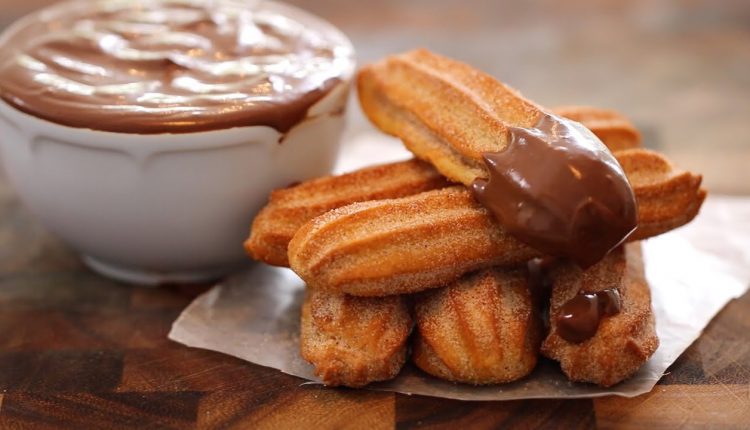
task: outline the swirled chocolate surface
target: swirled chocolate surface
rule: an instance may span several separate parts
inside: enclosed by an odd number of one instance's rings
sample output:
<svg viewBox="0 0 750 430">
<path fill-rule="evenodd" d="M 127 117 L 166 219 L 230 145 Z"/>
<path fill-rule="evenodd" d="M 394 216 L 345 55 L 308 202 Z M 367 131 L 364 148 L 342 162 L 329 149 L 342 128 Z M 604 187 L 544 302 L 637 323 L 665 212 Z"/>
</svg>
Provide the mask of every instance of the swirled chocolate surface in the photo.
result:
<svg viewBox="0 0 750 430">
<path fill-rule="evenodd" d="M 284 132 L 306 117 L 308 109 L 351 73 L 354 66 L 351 45 L 343 35 L 327 23 L 295 8 L 276 3 L 233 0 L 77 0 L 47 8 L 24 18 L 5 32 L 0 40 L 0 97 L 19 110 L 62 125 L 107 131 L 144 134 L 193 132 L 242 126 L 267 125 Z"/>
</svg>

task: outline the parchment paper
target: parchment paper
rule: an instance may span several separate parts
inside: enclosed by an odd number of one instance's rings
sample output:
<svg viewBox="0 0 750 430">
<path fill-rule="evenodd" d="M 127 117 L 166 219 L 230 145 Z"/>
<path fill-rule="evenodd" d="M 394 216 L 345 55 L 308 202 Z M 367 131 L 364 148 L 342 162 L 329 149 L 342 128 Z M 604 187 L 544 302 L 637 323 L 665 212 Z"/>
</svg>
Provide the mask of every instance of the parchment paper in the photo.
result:
<svg viewBox="0 0 750 430">
<path fill-rule="evenodd" d="M 698 218 L 687 226 L 643 243 L 647 277 L 652 289 L 652 299 L 661 345 L 653 356 L 633 378 L 607 390 L 593 385 L 568 382 L 554 361 L 542 360 L 530 377 L 515 383 L 483 387 L 449 383 L 431 377 L 408 365 L 395 380 L 367 387 L 371 389 L 467 400 L 505 400 L 539 398 L 577 398 L 616 395 L 631 397 L 650 391 L 668 367 L 697 338 L 708 323 L 730 300 L 744 294 L 750 284 L 750 199 L 713 196 L 707 200 Z M 169 338 L 189 346 L 217 351 L 317 382 L 311 366 L 300 357 L 298 344 L 299 310 L 304 294 L 304 283 L 290 270 L 257 264 L 228 278 L 190 304 L 173 325 Z M 404 157 L 399 146 L 392 142 L 377 142 L 377 154 L 369 149 L 380 139 L 366 136 L 350 146 L 337 170 L 347 170 L 367 164 Z"/>
</svg>

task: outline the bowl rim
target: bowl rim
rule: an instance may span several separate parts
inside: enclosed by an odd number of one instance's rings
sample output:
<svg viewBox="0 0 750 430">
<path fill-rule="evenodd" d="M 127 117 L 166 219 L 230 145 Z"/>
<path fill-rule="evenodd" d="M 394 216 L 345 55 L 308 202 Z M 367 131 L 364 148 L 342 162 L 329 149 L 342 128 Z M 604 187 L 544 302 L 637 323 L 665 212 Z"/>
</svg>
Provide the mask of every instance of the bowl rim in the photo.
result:
<svg viewBox="0 0 750 430">
<path fill-rule="evenodd" d="M 308 111 L 330 104 L 330 108 L 306 117 L 287 132 L 282 133 L 272 127 L 263 125 L 235 127 L 213 130 L 179 133 L 144 134 L 115 132 L 67 126 L 34 116 L 15 108 L 0 97 L 0 126 L 4 124 L 15 129 L 21 135 L 27 137 L 26 141 L 33 142 L 40 138 L 48 138 L 58 143 L 103 150 L 111 150 L 129 153 L 141 153 L 145 155 L 161 152 L 170 152 L 213 149 L 240 145 L 272 143 L 278 145 L 285 136 L 295 132 L 309 123 L 323 120 L 328 117 L 345 115 L 345 109 L 350 81 L 342 81 L 312 107 Z M 16 145 L 20 142 L 9 142 L 6 137 L 0 135 L 0 147 Z"/>
<path fill-rule="evenodd" d="M 326 20 L 301 8 L 278 1 L 266 0 L 263 4 L 289 16 L 298 17 L 305 22 L 312 23 L 329 36 L 336 39 L 349 51 L 349 67 L 344 69 L 337 84 L 328 93 L 309 108 L 306 116 L 289 130 L 283 133 L 270 126 L 260 125 L 242 126 L 200 131 L 169 133 L 135 133 L 117 132 L 70 126 L 45 119 L 18 109 L 0 96 L 0 120 L 15 128 L 21 134 L 34 138 L 38 136 L 53 137 L 57 142 L 97 149 L 105 149 L 129 152 L 155 152 L 206 149 L 265 142 L 278 142 L 286 135 L 308 122 L 318 120 L 322 117 L 335 114 L 346 106 L 346 97 L 357 67 L 356 54 L 351 41 L 341 30 Z M 14 32 L 39 15 L 54 13 L 59 10 L 78 4 L 83 5 L 90 4 L 90 0 L 66 0 L 31 12 L 15 21 L 0 33 L 0 48 Z M 251 4 L 245 0 L 225 0 L 231 2 Z M 6 139 L 0 137 L 0 150 Z M 343 98 L 343 103 L 336 103 L 339 97 Z M 141 142 L 132 142 L 135 138 Z"/>
</svg>

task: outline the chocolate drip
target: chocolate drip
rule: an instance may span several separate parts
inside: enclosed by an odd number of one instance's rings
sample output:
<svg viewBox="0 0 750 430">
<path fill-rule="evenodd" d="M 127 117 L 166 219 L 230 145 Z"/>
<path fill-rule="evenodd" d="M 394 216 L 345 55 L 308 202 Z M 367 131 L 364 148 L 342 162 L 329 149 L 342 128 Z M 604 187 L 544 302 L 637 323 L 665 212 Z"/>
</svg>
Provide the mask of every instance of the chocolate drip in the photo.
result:
<svg viewBox="0 0 750 430">
<path fill-rule="evenodd" d="M 620 312 L 621 302 L 619 291 L 613 288 L 592 293 L 580 292 L 561 307 L 559 316 L 556 321 L 557 333 L 564 339 L 573 343 L 580 343 L 594 336 L 603 317 L 615 315 Z"/>
<path fill-rule="evenodd" d="M 635 197 L 624 173 L 614 157 L 598 138 L 580 124 L 549 114 L 543 114 L 537 124 L 529 129 L 510 127 L 507 148 L 500 152 L 483 154 L 489 175 L 487 179 L 478 178 L 472 185 L 473 192 L 478 201 L 488 208 L 508 231 L 522 241 L 549 255 L 569 257 L 582 268 L 587 268 L 603 258 L 606 254 L 624 241 L 636 229 L 637 217 Z"/>
<path fill-rule="evenodd" d="M 78 0 L 58 4 L 23 19 L 7 30 L 0 41 L 0 98 L 21 111 L 63 125 L 107 131 L 139 134 L 195 132 L 246 126 L 267 125 L 284 133 L 304 119 L 310 108 L 338 85 L 353 69 L 353 52 L 346 38 L 329 25 L 297 9 L 272 2 L 159 0 L 144 2 L 126 2 L 115 0 Z"/>
<path fill-rule="evenodd" d="M 553 282 L 551 271 L 559 260 L 553 257 L 546 257 L 542 258 L 535 258 L 527 262 L 527 269 L 529 276 L 529 288 L 535 303 L 541 304 L 548 303 L 551 293 Z"/>
<path fill-rule="evenodd" d="M 528 280 L 528 284 L 534 306 L 543 322 L 546 333 L 549 329 L 549 303 L 553 285 L 552 270 L 559 261 L 559 259 L 552 257 L 545 257 L 543 258 L 536 258 L 527 262 Z"/>
</svg>

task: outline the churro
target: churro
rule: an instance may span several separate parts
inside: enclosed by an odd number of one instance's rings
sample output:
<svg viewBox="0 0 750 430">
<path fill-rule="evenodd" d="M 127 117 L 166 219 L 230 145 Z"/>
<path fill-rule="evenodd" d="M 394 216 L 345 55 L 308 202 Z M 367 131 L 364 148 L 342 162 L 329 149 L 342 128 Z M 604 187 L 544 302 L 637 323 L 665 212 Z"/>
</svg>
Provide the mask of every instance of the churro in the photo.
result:
<svg viewBox="0 0 750 430">
<path fill-rule="evenodd" d="M 550 332 L 542 347 L 543 354 L 559 362 L 564 373 L 570 380 L 595 383 L 604 386 L 611 386 L 629 377 L 641 367 L 655 351 L 659 343 L 655 330 L 655 322 L 650 300 L 650 290 L 645 280 L 640 245 L 636 242 L 619 248 L 611 253 L 600 262 L 585 271 L 571 264 L 560 265 L 552 271 L 553 284 L 550 308 Z"/>
<path fill-rule="evenodd" d="M 288 266 L 287 246 L 295 232 L 307 221 L 330 210 L 356 202 L 408 196 L 422 192 L 447 186 L 449 182 L 427 163 L 417 160 L 404 161 L 368 167 L 344 175 L 322 177 L 303 182 L 294 186 L 273 191 L 270 196 L 268 204 L 260 211 L 253 221 L 249 238 L 244 243 L 245 249 L 252 258 L 277 266 Z"/>
<path fill-rule="evenodd" d="M 412 319 L 404 297 L 396 296 L 373 298 L 355 297 L 309 289 L 302 307 L 300 345 L 302 357 L 315 366 L 315 372 L 326 385 L 358 387 L 377 381 L 391 379 L 397 375 L 406 359 L 407 342 L 412 325 Z"/>
<path fill-rule="evenodd" d="M 481 385 L 507 382 L 519 379 L 529 374 L 536 365 L 542 334 L 542 326 L 539 314 L 534 308 L 525 271 L 516 270 L 491 269 L 465 276 L 448 286 L 418 295 L 415 301 L 415 316 L 417 328 L 414 339 L 412 359 L 417 366 L 429 374 L 452 381 Z"/>
<path fill-rule="evenodd" d="M 509 232 L 526 243 L 547 254 L 569 257 L 584 268 L 593 264 L 625 240 L 635 229 L 637 222 L 635 198 L 622 169 L 606 146 L 589 130 L 578 123 L 553 114 L 543 109 L 492 77 L 465 64 L 422 50 L 391 56 L 359 71 L 357 82 L 362 108 L 375 125 L 385 132 L 398 136 L 417 157 L 427 160 L 449 179 L 463 183 Z"/>
<path fill-rule="evenodd" d="M 613 152 L 621 150 L 636 148 L 641 146 L 641 134 L 628 118 L 617 111 L 587 106 L 574 106 L 561 106 L 553 108 L 552 112 L 560 116 L 579 122 L 591 131 Z"/>
</svg>

